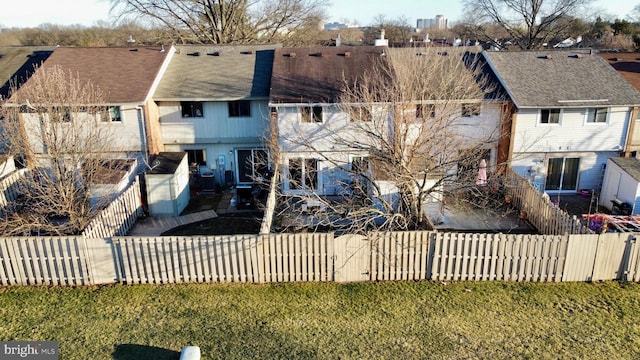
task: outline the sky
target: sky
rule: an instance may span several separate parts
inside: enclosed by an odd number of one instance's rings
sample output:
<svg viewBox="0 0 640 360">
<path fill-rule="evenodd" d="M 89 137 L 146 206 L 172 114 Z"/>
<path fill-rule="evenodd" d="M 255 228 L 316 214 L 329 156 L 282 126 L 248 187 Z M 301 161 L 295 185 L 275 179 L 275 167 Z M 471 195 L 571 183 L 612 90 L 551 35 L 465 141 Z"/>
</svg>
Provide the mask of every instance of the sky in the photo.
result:
<svg viewBox="0 0 640 360">
<path fill-rule="evenodd" d="M 109 0 L 27 0 L 23 2 L 12 0 L 0 0 L 0 26 L 7 27 L 36 27 L 41 24 L 48 23 L 62 25 L 76 25 L 91 26 L 100 20 L 111 22 L 113 18 L 109 13 L 110 5 Z M 418 18 L 433 18 L 439 14 L 445 15 L 451 24 L 461 18 L 462 6 L 460 0 L 331 0 L 332 4 L 328 9 L 328 22 L 345 20 L 356 21 L 360 25 L 369 25 L 375 16 L 383 14 L 388 18 L 393 19 L 405 16 L 414 27 Z M 592 7 L 601 11 L 600 13 L 615 18 L 626 18 L 636 4 L 640 4 L 640 0 L 594 0 Z"/>
</svg>

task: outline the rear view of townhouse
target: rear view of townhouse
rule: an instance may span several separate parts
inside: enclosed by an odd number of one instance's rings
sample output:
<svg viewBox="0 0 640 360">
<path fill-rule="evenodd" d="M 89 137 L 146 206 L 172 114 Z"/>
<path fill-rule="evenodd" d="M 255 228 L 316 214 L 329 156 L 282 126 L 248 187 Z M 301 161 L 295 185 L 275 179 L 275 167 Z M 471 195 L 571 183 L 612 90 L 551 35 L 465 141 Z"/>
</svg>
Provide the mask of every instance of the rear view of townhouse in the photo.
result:
<svg viewBox="0 0 640 360">
<path fill-rule="evenodd" d="M 571 193 L 583 190 L 600 192 L 606 163 L 609 158 L 623 155 L 627 145 L 630 122 L 635 118 L 640 101 L 640 93 L 632 86 L 612 67 L 597 54 L 589 50 L 579 51 L 536 51 L 484 52 L 484 56 L 511 100 L 511 114 L 506 117 L 510 123 L 510 159 L 512 167 L 541 190 L 550 194 Z"/>
<path fill-rule="evenodd" d="M 159 109 L 163 148 L 168 152 L 187 151 L 191 172 L 212 179 L 220 186 L 249 186 L 268 171 L 268 150 L 263 146 L 269 119 L 268 100 L 274 49 L 275 45 L 257 46 L 185 46 L 175 46 L 175 53 L 153 97 Z"/>
</svg>

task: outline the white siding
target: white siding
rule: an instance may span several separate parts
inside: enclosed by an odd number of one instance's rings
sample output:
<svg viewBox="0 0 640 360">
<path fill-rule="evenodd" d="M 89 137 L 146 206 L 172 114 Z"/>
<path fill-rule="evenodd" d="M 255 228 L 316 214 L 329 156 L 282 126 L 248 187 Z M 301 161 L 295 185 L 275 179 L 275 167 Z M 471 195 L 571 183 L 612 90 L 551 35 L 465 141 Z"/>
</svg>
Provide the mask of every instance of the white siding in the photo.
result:
<svg viewBox="0 0 640 360">
<path fill-rule="evenodd" d="M 301 123 L 299 106 L 279 106 L 278 111 L 278 121 L 279 143 L 283 151 L 306 151 L 313 150 L 319 152 L 354 149 L 350 144 L 361 143 L 371 144 L 371 140 L 366 137 L 361 127 L 366 126 L 375 126 L 380 128 L 372 132 L 376 134 L 386 134 L 389 129 L 389 122 L 381 113 L 373 115 L 374 120 L 370 122 L 359 122 L 355 125 L 351 122 L 347 113 L 339 110 L 336 106 L 323 106 L 323 122 Z"/>
<path fill-rule="evenodd" d="M 640 214 L 640 183 L 616 164 L 610 161 L 608 161 L 603 184 L 603 191 L 600 198 L 600 204 L 610 210 L 612 209 L 612 204 L 611 200 L 619 199 L 631 205 L 632 207 L 632 215 L 636 215 Z"/>
<path fill-rule="evenodd" d="M 626 107 L 610 108 L 607 123 L 600 124 L 586 123 L 587 109 L 562 109 L 559 124 L 539 124 L 539 109 L 521 109 L 517 114 L 513 153 L 531 152 L 578 151 L 613 151 L 623 149 L 625 142 L 629 120 L 630 108 Z"/>
<path fill-rule="evenodd" d="M 137 104 L 120 104 L 120 112 L 122 121 L 118 122 L 104 122 L 97 120 L 95 116 L 86 113 L 72 114 L 73 122 L 81 122 L 82 126 L 75 128 L 87 129 L 91 126 L 96 125 L 101 127 L 100 132 L 110 146 L 110 151 L 121 153 L 141 153 L 143 150 L 143 139 L 145 131 L 141 110 L 136 109 Z M 39 124 L 39 115 L 34 113 L 23 113 L 22 115 L 27 131 L 30 135 L 30 141 L 36 153 L 43 153 L 43 148 L 41 141 L 41 128 Z M 70 129 L 75 124 L 69 124 Z M 94 135 L 98 131 L 93 131 Z"/>
<path fill-rule="evenodd" d="M 584 189 L 590 189 L 600 191 L 601 183 L 603 176 L 602 170 L 608 159 L 617 156 L 617 152 L 552 152 L 548 153 L 526 153 L 514 154 L 511 166 L 519 174 L 530 179 L 533 182 L 539 181 L 543 182 L 546 172 L 549 158 L 580 158 L 577 190 Z"/>
<path fill-rule="evenodd" d="M 160 102 L 159 107 L 163 141 L 164 145 L 177 144 L 235 143 L 241 138 L 240 142 L 260 142 L 268 129 L 269 110 L 266 101 L 251 101 L 251 117 L 229 117 L 228 110 L 228 105 L 226 101 L 220 102 L 203 102 L 203 117 L 183 118 L 179 102 Z"/>
<path fill-rule="evenodd" d="M 497 143 L 501 136 L 501 128 L 502 106 L 501 102 L 497 104 L 491 103 L 482 103 L 481 112 L 479 116 L 461 117 L 457 119 L 453 130 L 460 136 L 465 139 L 469 143 L 475 144 L 479 141 L 484 142 L 489 141 Z"/>
</svg>

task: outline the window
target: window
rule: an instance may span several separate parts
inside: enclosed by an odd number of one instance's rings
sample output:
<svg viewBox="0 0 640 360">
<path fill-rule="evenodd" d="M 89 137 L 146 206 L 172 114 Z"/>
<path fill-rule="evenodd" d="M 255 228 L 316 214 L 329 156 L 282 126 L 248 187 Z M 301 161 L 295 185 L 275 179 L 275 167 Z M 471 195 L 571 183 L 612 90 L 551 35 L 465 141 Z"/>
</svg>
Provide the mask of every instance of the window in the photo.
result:
<svg viewBox="0 0 640 360">
<path fill-rule="evenodd" d="M 592 108 L 587 110 L 587 123 L 606 123 L 607 121 L 608 108 Z"/>
<path fill-rule="evenodd" d="M 118 106 L 111 106 L 108 108 L 109 114 L 109 121 L 114 122 L 121 122 L 122 120 L 121 116 L 120 107 Z"/>
<path fill-rule="evenodd" d="M 560 109 L 542 109 L 540 113 L 540 123 L 543 124 L 559 124 L 560 114 Z"/>
<path fill-rule="evenodd" d="M 120 107 L 118 106 L 108 106 L 110 107 L 100 108 L 99 113 L 100 121 L 105 122 L 121 122 L 122 120 L 121 116 Z"/>
<path fill-rule="evenodd" d="M 188 156 L 188 160 L 189 164 L 205 165 L 206 167 L 206 154 L 205 150 L 201 149 L 197 150 L 185 150 Z"/>
<path fill-rule="evenodd" d="M 301 116 L 301 121 L 304 123 L 309 123 L 313 122 L 320 123 L 323 121 L 322 114 L 322 106 L 305 106 L 300 108 Z"/>
<path fill-rule="evenodd" d="M 482 106 L 478 103 L 468 103 L 466 104 L 462 104 L 462 116 L 465 117 L 477 116 L 480 115 L 481 107 Z"/>
<path fill-rule="evenodd" d="M 318 187 L 318 159 L 313 159 L 293 158 L 289 160 L 289 189 L 294 190 L 316 190 Z"/>
<path fill-rule="evenodd" d="M 70 109 L 67 107 L 54 107 L 50 113 L 49 112 L 49 117 L 50 121 L 55 122 L 60 122 L 67 123 L 71 122 L 72 119 Z"/>
<path fill-rule="evenodd" d="M 261 179 L 264 180 L 269 173 L 268 155 L 266 151 L 262 149 L 238 149 L 236 153 L 237 154 L 238 176 L 239 183 L 248 183 L 257 182 Z"/>
<path fill-rule="evenodd" d="M 182 113 L 182 117 L 203 117 L 203 106 L 202 102 L 196 102 L 184 101 L 186 102 L 181 102 Z"/>
<path fill-rule="evenodd" d="M 372 117 L 370 111 L 366 108 L 362 106 L 353 106 L 349 109 L 349 113 L 350 121 L 371 121 Z"/>
<path fill-rule="evenodd" d="M 416 107 L 416 117 L 417 119 L 430 118 L 435 118 L 435 105 L 433 104 L 417 104 Z M 479 108 L 478 110 L 478 115 L 479 113 Z"/>
<path fill-rule="evenodd" d="M 237 101 L 228 101 L 228 107 L 229 117 L 251 117 L 250 111 L 250 107 L 251 103 L 247 100 L 241 100 Z"/>
</svg>

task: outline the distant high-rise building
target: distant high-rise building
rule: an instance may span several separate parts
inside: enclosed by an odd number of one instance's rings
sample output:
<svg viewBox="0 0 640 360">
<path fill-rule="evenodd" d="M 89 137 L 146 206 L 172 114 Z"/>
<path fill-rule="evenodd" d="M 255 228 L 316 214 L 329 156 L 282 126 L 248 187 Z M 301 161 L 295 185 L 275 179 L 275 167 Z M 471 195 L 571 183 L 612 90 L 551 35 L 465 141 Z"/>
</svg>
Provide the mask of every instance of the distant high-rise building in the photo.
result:
<svg viewBox="0 0 640 360">
<path fill-rule="evenodd" d="M 420 30 L 423 29 L 433 29 L 431 28 L 440 29 L 446 29 L 448 24 L 447 23 L 447 18 L 442 15 L 435 15 L 435 19 L 431 18 L 427 19 L 423 18 L 421 19 L 417 19 L 416 25 L 416 29 Z"/>
<path fill-rule="evenodd" d="M 443 15 L 436 15 L 435 20 L 435 27 L 437 27 L 439 29 L 446 29 L 448 25 L 447 22 L 447 18 Z"/>
</svg>

